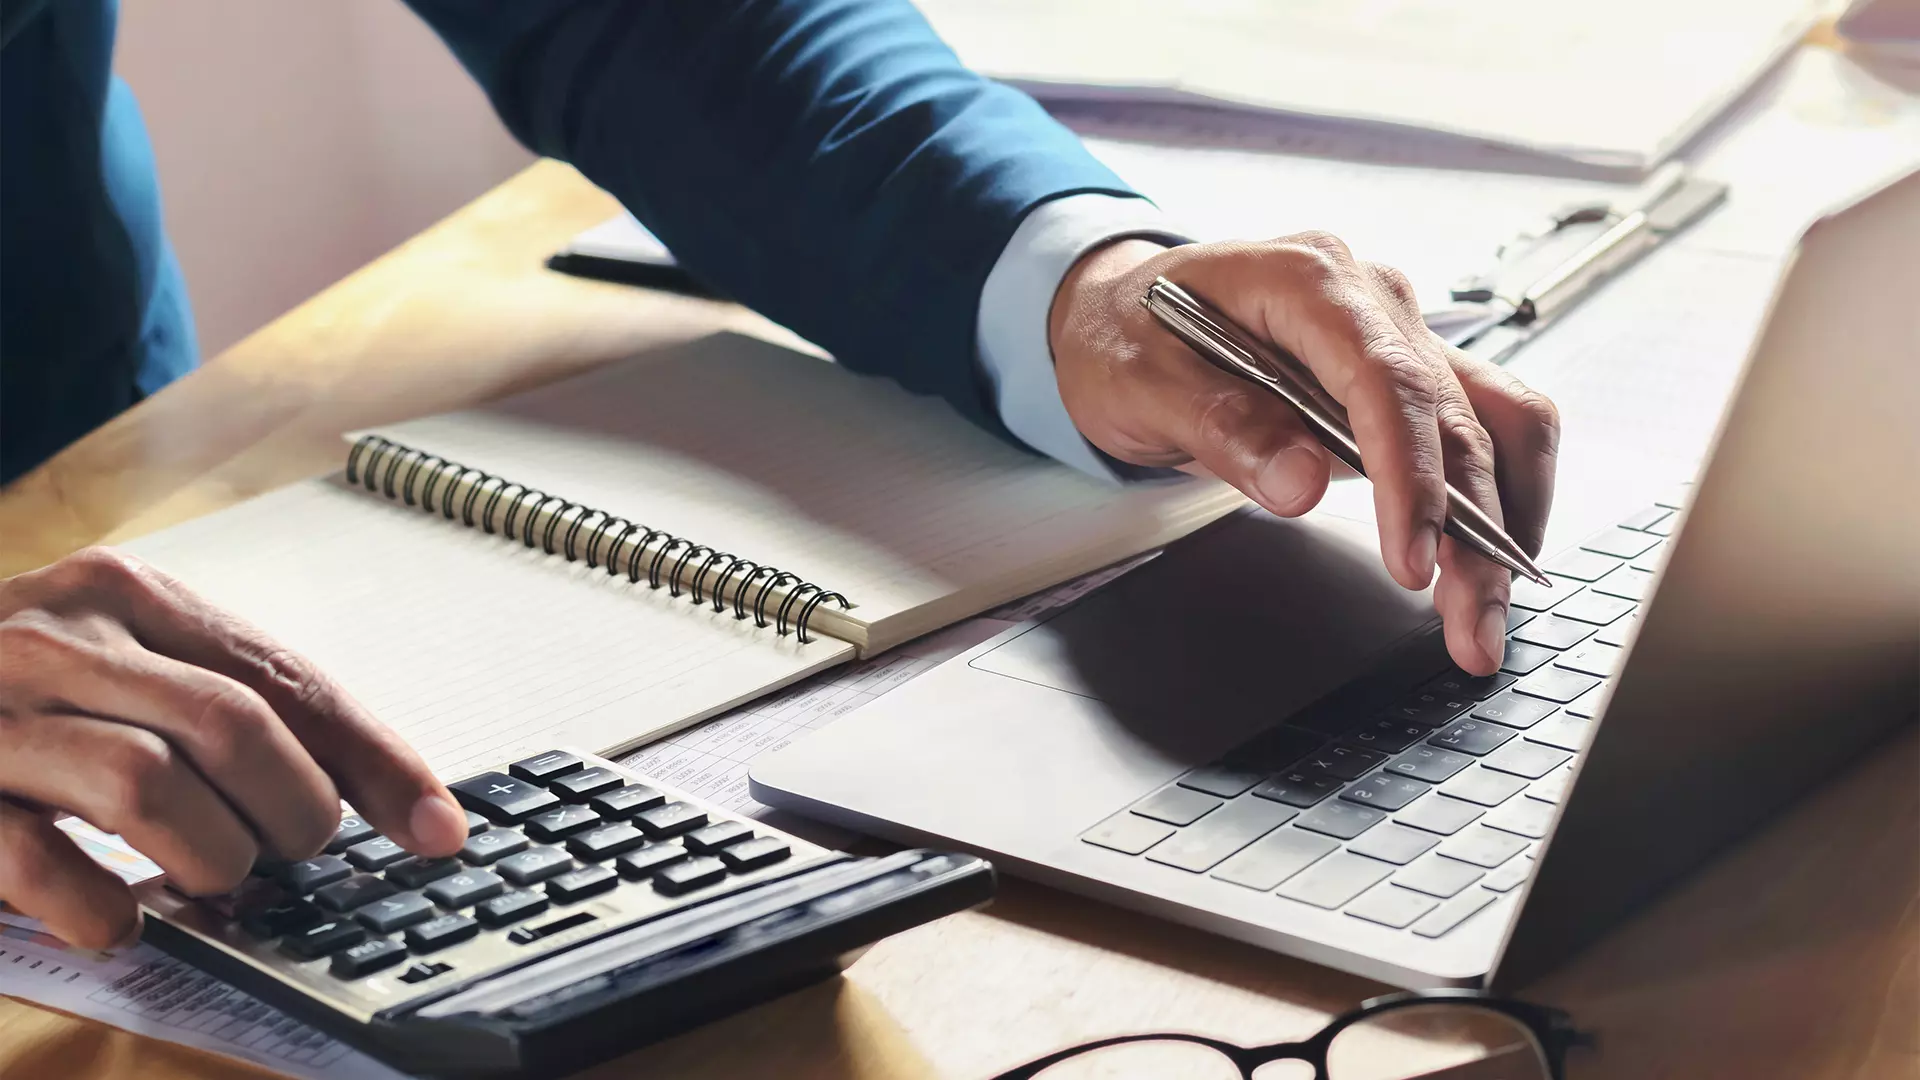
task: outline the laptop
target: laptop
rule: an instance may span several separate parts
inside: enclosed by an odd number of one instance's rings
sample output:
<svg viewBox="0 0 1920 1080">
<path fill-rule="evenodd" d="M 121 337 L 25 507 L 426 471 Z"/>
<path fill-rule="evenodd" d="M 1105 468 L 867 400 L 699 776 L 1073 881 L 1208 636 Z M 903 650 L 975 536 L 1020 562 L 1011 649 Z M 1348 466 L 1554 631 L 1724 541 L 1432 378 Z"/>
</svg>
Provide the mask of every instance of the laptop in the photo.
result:
<svg viewBox="0 0 1920 1080">
<path fill-rule="evenodd" d="M 1252 511 L 1232 515 L 1050 619 L 1017 627 L 753 766 L 752 794 L 767 803 L 884 836 L 981 852 L 1009 872 L 1400 986 L 1523 985 L 1592 941 L 1687 872 L 1914 719 L 1920 688 L 1920 455 L 1920 174 L 1898 180 L 1811 227 L 1787 268 L 1695 484 L 1647 499 L 1633 512 L 1545 562 L 1555 588 L 1516 583 L 1506 664 L 1499 675 L 1476 679 L 1448 666 L 1430 607 L 1386 580 L 1370 525 L 1320 514 L 1289 523 Z"/>
</svg>

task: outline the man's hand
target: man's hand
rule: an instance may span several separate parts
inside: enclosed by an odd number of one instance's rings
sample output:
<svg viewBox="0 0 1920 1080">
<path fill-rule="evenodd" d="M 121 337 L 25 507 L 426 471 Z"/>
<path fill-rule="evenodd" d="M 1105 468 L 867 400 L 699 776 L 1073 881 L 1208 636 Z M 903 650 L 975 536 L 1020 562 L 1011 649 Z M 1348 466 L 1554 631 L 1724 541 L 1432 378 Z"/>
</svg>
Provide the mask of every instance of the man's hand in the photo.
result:
<svg viewBox="0 0 1920 1080">
<path fill-rule="evenodd" d="M 131 939 L 140 929 L 139 913 L 129 887 L 82 852 L 54 825 L 55 811 L 66 811 L 123 838 L 166 870 L 172 885 L 190 894 L 218 894 L 239 885 L 259 857 L 301 859 L 319 853 L 339 824 L 342 795 L 373 825 L 416 854 L 442 856 L 455 852 L 466 837 L 465 815 L 426 766 L 404 743 L 304 660 L 135 559 L 95 548 L 0 583 L 0 898 L 77 946 L 102 949 Z"/>
<path fill-rule="evenodd" d="M 1346 409 L 1374 488 L 1382 554 L 1392 577 L 1409 589 L 1423 589 L 1441 572 L 1434 596 L 1452 658 L 1470 673 L 1492 673 L 1502 657 L 1510 583 L 1507 571 L 1443 535 L 1447 481 L 1459 487 L 1533 555 L 1540 547 L 1551 501 L 1559 421 L 1552 403 L 1501 369 L 1468 357 L 1427 330 L 1405 277 L 1390 268 L 1356 261 L 1340 241 L 1325 234 L 1304 234 L 1266 242 L 1193 245 L 1171 249 L 1143 240 L 1122 240 L 1085 255 L 1067 276 L 1052 304 L 1050 337 L 1062 399 L 1076 426 L 1097 448 L 1123 461 L 1145 465 L 1197 467 L 1232 484 L 1275 515 L 1296 516 L 1312 508 L 1325 492 L 1335 462 L 1289 405 L 1263 389 L 1212 367 L 1156 322 L 1139 300 L 1160 275 L 1212 302 L 1240 324 L 1297 355 Z"/>
</svg>

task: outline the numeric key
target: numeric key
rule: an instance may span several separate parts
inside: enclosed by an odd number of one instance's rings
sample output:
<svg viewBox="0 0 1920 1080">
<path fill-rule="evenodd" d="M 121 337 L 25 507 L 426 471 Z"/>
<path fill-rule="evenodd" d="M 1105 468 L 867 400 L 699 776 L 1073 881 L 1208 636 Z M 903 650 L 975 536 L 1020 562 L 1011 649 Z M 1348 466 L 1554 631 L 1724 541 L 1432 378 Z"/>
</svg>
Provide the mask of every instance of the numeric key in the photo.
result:
<svg viewBox="0 0 1920 1080">
<path fill-rule="evenodd" d="M 501 859 L 525 850 L 530 846 L 530 842 L 523 834 L 510 830 L 489 830 L 470 837 L 462 847 L 460 857 L 469 864 L 479 866 L 489 865 Z"/>
<path fill-rule="evenodd" d="M 439 880 L 427 888 L 426 895 L 443 908 L 454 909 L 468 907 L 498 895 L 505 890 L 505 882 L 498 875 L 486 870 L 475 869 L 465 871 Z"/>
<path fill-rule="evenodd" d="M 377 933 L 392 933 L 434 917 L 435 909 L 425 896 L 417 892 L 403 892 L 365 905 L 356 912 L 354 918 Z"/>
<path fill-rule="evenodd" d="M 480 925 L 473 919 L 464 915 L 451 913 L 442 915 L 412 927 L 405 932 L 406 943 L 416 953 L 429 953 L 461 943 L 476 936 Z"/>
</svg>

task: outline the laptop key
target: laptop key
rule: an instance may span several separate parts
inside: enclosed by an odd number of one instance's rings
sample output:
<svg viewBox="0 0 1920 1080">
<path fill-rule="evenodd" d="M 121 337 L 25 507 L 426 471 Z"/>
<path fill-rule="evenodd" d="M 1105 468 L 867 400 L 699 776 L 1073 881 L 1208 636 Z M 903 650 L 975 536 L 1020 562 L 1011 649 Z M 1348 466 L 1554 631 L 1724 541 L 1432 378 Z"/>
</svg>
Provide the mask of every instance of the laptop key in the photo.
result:
<svg viewBox="0 0 1920 1080">
<path fill-rule="evenodd" d="M 1520 693 L 1550 701 L 1562 703 L 1570 702 L 1584 694 L 1600 683 L 1599 678 L 1557 667 L 1550 667 L 1534 673 L 1516 684 L 1515 690 Z"/>
<path fill-rule="evenodd" d="M 1394 814 L 1394 821 L 1441 835 L 1451 835 L 1483 815 L 1485 811 L 1482 807 L 1469 802 L 1447 796 L 1443 791 L 1430 798 L 1421 800 Z"/>
<path fill-rule="evenodd" d="M 1387 817 L 1386 812 L 1342 801 L 1336 800 L 1324 803 L 1301 814 L 1296 820 L 1297 827 L 1350 841 Z"/>
<path fill-rule="evenodd" d="M 1607 555 L 1580 549 L 1564 551 L 1542 565 L 1542 569 L 1554 575 L 1589 583 L 1597 581 L 1622 565 L 1620 560 Z"/>
<path fill-rule="evenodd" d="M 1172 835 L 1176 830 L 1170 826 L 1123 811 L 1080 836 L 1084 842 L 1130 855 L 1139 855 Z M 656 846 L 622 858 L 618 864 L 626 873 L 629 859 L 643 864 L 647 873 L 668 862 L 686 857 L 685 849 Z M 648 853 L 678 851 L 673 859 L 665 859 L 664 855 Z M 631 872 L 628 876 L 645 876 Z"/>
<path fill-rule="evenodd" d="M 1434 784 L 1441 783 L 1474 762 L 1473 756 L 1430 746 L 1418 745 L 1396 757 L 1386 768 L 1394 773 L 1406 775 Z"/>
<path fill-rule="evenodd" d="M 1284 775 L 1270 778 L 1254 788 L 1252 792 L 1254 796 L 1301 808 L 1313 806 L 1341 787 L 1341 782 L 1333 776 L 1322 773 L 1290 772 Z"/>
<path fill-rule="evenodd" d="M 1582 719 L 1591 719 L 1597 715 L 1607 685 L 1603 682 L 1564 706 L 1563 711 L 1570 716 Z"/>
<path fill-rule="evenodd" d="M 1531 612 L 1525 609 L 1509 606 L 1508 610 L 1506 630 L 1509 634 L 1518 629 L 1537 617 L 1537 613 Z"/>
<path fill-rule="evenodd" d="M 1264 774 L 1245 770 L 1239 770 L 1223 765 L 1211 765 L 1195 769 L 1177 781 L 1179 786 L 1225 799 L 1231 799 L 1243 794 L 1261 781 Z"/>
<path fill-rule="evenodd" d="M 1438 938 L 1458 927 L 1470 917 L 1492 904 L 1499 894 L 1482 889 L 1475 889 L 1446 903 L 1413 925 L 1413 932 L 1423 937 Z"/>
<path fill-rule="evenodd" d="M 1340 847 L 1336 841 L 1292 827 L 1283 827 L 1268 834 L 1223 863 L 1211 876 L 1215 879 L 1264 892 L 1270 892 L 1286 880 Z"/>
<path fill-rule="evenodd" d="M 1307 772 L 1324 774 L 1346 782 L 1355 779 L 1387 759 L 1388 754 L 1376 750 L 1335 744 L 1325 747 L 1299 763 L 1299 768 Z"/>
<path fill-rule="evenodd" d="M 1510 640 L 1506 646 L 1505 653 L 1501 666 L 1501 671 L 1518 676 L 1525 676 L 1546 665 L 1559 656 L 1556 651 L 1548 648 Z"/>
<path fill-rule="evenodd" d="M 1550 574 L 1552 588 L 1524 579 L 1517 579 L 1512 582 L 1509 605 L 1533 611 L 1547 611 L 1584 589 L 1583 583 L 1566 577 L 1556 577 Z"/>
<path fill-rule="evenodd" d="M 1441 725 L 1463 712 L 1474 703 L 1464 694 L 1423 690 L 1383 712 L 1385 717 L 1430 728 Z"/>
<path fill-rule="evenodd" d="M 1597 632 L 1592 640 L 1599 644 L 1626 647 L 1638 623 L 1638 616 L 1631 614 Z"/>
<path fill-rule="evenodd" d="M 1469 714 L 1472 718 L 1492 722 L 1510 728 L 1527 730 L 1556 711 L 1556 706 L 1541 699 L 1527 697 L 1510 691 L 1506 691 L 1479 705 Z"/>
<path fill-rule="evenodd" d="M 1241 799 L 1230 803 L 1146 852 L 1147 860 L 1194 873 L 1204 873 L 1256 840 L 1294 818 L 1299 812 L 1280 803 L 1256 799 Z"/>
<path fill-rule="evenodd" d="M 1348 845 L 1346 850 L 1399 866 L 1408 864 L 1442 841 L 1440 836 L 1393 822 L 1389 822 L 1371 830 Z"/>
<path fill-rule="evenodd" d="M 1591 736 L 1592 725 L 1590 720 L 1563 714 L 1528 731 L 1526 736 L 1529 740 L 1568 751 L 1579 752 Z"/>
<path fill-rule="evenodd" d="M 1387 811 L 1398 811 L 1431 790 L 1430 785 L 1410 777 L 1390 773 L 1378 772 L 1357 781 L 1342 794 L 1343 799 Z"/>
<path fill-rule="evenodd" d="M 1596 534 L 1582 541 L 1578 547 L 1584 550 L 1625 559 L 1638 557 L 1658 544 L 1659 539 L 1637 530 L 1616 526 Z"/>
<path fill-rule="evenodd" d="M 1568 761 L 1572 756 L 1565 751 L 1535 743 L 1522 741 L 1511 743 L 1483 760 L 1487 768 L 1510 773 L 1529 779 L 1539 779 Z"/>
<path fill-rule="evenodd" d="M 1437 851 L 1441 855 L 1488 869 L 1496 868 L 1528 847 L 1528 840 L 1515 835 L 1491 829 L 1482 824 L 1478 824 L 1444 841 Z"/>
<path fill-rule="evenodd" d="M 1404 723 L 1396 719 L 1383 718 L 1343 736 L 1342 743 L 1390 753 L 1397 753 L 1428 735 L 1431 730 L 1421 725 Z"/>
<path fill-rule="evenodd" d="M 1278 890 L 1278 895 L 1330 910 L 1340 908 L 1362 892 L 1380 882 L 1394 872 L 1394 865 L 1346 851 L 1331 854 L 1283 883 Z"/>
<path fill-rule="evenodd" d="M 1444 899 L 1454 896 L 1483 877 L 1485 872 L 1476 866 L 1436 855 L 1429 855 L 1395 874 L 1392 880 L 1398 885 Z"/>
<path fill-rule="evenodd" d="M 1612 676 L 1618 669 L 1623 650 L 1614 646 L 1591 642 L 1563 656 L 1554 663 L 1557 667 L 1603 678 Z"/>
<path fill-rule="evenodd" d="M 1589 631 L 1596 627 L 1603 627 L 1613 623 L 1634 610 L 1635 604 L 1630 601 L 1596 592 L 1588 591 L 1558 606 L 1553 614 L 1563 619 L 1590 624 Z"/>
<path fill-rule="evenodd" d="M 1495 724 L 1468 719 L 1459 721 L 1436 733 L 1427 740 L 1428 744 L 1459 751 L 1477 756 L 1489 753 L 1519 733 L 1515 730 Z"/>
<path fill-rule="evenodd" d="M 1540 800 L 1523 798 L 1513 800 L 1490 813 L 1483 820 L 1483 825 L 1531 839 L 1543 839 L 1549 831 L 1554 811 L 1554 805 Z"/>
<path fill-rule="evenodd" d="M 1572 770 L 1564 770 L 1537 781 L 1529 787 L 1527 794 L 1529 798 L 1551 803 L 1559 803 L 1564 797 L 1565 792 L 1572 779 Z"/>
<path fill-rule="evenodd" d="M 1454 667 L 1426 683 L 1423 689 L 1456 694 L 1479 701 L 1484 701 L 1510 686 L 1517 680 L 1517 676 L 1501 673 L 1486 676 L 1470 675 Z"/>
<path fill-rule="evenodd" d="M 1556 650 L 1564 650 L 1572 647 L 1591 635 L 1596 630 L 1594 626 L 1584 622 L 1564 617 L 1558 611 L 1539 616 L 1511 635 L 1512 640 L 1537 645 Z"/>
<path fill-rule="evenodd" d="M 1226 754 L 1224 763 L 1231 768 L 1260 773 L 1270 773 L 1289 769 L 1302 758 L 1328 742 L 1326 735 L 1289 726 L 1277 726 L 1264 732 Z"/>
<path fill-rule="evenodd" d="M 1347 906 L 1345 910 L 1347 914 L 1396 929 L 1403 929 L 1438 905 L 1438 900 L 1389 883 L 1379 885 Z"/>
<path fill-rule="evenodd" d="M 1516 776 L 1483 768 L 1476 768 L 1454 778 L 1440 789 L 1442 793 L 1454 799 L 1489 807 L 1499 806 L 1528 786 L 1526 781 Z"/>
<path fill-rule="evenodd" d="M 1500 893 L 1507 892 L 1524 882 L 1533 867 L 1533 860 L 1526 858 L 1513 860 L 1491 873 L 1480 883 L 1481 887 Z"/>
<path fill-rule="evenodd" d="M 1663 538 L 1670 537 L 1679 520 L 1676 515 L 1647 526 L 1644 530 L 1653 535 Z"/>
<path fill-rule="evenodd" d="M 1176 785 L 1158 791 L 1134 804 L 1130 809 L 1133 813 L 1177 826 L 1189 825 L 1222 805 L 1222 800 L 1199 792 L 1180 787 Z"/>
<path fill-rule="evenodd" d="M 1623 566 L 1594 583 L 1592 587 L 1597 592 L 1637 602 L 1644 601 L 1650 589 L 1654 575 L 1648 571 Z"/>
<path fill-rule="evenodd" d="M 1675 512 L 1671 509 L 1655 505 L 1648 507 L 1619 523 L 1622 528 L 1644 531 L 1672 517 Z"/>
</svg>

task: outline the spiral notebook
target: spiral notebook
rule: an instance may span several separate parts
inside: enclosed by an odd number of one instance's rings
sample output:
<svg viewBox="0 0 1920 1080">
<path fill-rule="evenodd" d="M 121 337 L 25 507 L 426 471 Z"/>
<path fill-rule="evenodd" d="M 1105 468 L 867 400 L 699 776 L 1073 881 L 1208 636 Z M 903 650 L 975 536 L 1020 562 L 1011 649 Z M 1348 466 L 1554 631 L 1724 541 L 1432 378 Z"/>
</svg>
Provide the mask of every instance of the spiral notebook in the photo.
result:
<svg viewBox="0 0 1920 1080">
<path fill-rule="evenodd" d="M 1036 590 L 1165 544 L 1242 504 L 1230 487 L 1200 480 L 1107 484 L 1008 446 L 964 421 L 943 403 L 761 340 L 726 334 L 638 358 L 472 410 L 397 423 L 349 436 L 338 471 L 123 545 L 321 664 L 446 773 L 562 742 L 617 754 L 828 667 L 878 651 Z"/>
</svg>

